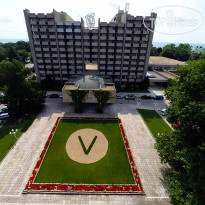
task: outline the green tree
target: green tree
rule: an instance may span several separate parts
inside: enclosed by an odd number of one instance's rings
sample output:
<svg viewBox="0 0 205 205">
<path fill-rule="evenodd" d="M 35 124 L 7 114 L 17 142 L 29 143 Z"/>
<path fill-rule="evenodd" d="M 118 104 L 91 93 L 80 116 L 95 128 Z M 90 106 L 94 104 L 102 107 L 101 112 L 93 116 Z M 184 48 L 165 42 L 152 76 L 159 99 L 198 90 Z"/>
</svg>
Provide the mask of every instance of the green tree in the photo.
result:
<svg viewBox="0 0 205 205">
<path fill-rule="evenodd" d="M 111 95 L 109 91 L 97 90 L 92 92 L 94 93 L 94 95 L 98 102 L 98 107 L 97 112 L 102 113 L 103 113 L 103 110 L 105 105 L 110 98 Z"/>
<path fill-rule="evenodd" d="M 174 130 L 172 134 L 161 133 L 156 139 L 156 147 L 163 161 L 169 164 L 171 168 L 167 172 L 165 177 L 168 183 L 168 188 L 170 192 L 171 202 L 173 204 L 202 205 L 205 201 L 205 59 L 189 62 L 186 66 L 178 67 L 179 77 L 175 80 L 171 80 L 171 85 L 166 92 L 166 96 L 170 101 L 170 107 L 168 110 L 168 115 L 167 119 L 172 123 L 180 122 L 180 124 L 178 128 Z"/>
<path fill-rule="evenodd" d="M 7 53 L 6 55 L 6 49 L 0 45 L 0 61 L 5 60 L 6 60 Z"/>
<path fill-rule="evenodd" d="M 151 49 L 150 56 L 159 56 L 157 47 L 152 47 Z"/>
<path fill-rule="evenodd" d="M 21 58 L 23 63 L 25 63 L 29 55 L 27 51 L 24 49 L 23 50 L 19 50 L 18 53 Z"/>
<path fill-rule="evenodd" d="M 176 48 L 175 44 L 169 44 L 165 46 L 162 48 L 162 50 L 161 55 L 165 57 L 176 59 Z"/>
<path fill-rule="evenodd" d="M 14 44 L 15 49 L 19 51 L 20 50 L 26 50 L 26 52 L 31 52 L 30 46 L 29 42 L 21 41 L 19 41 Z"/>
<path fill-rule="evenodd" d="M 75 104 L 75 111 L 78 112 L 83 112 L 83 108 L 82 105 L 85 101 L 85 98 L 88 92 L 87 90 L 81 90 L 78 89 L 74 90 L 70 90 L 69 93 L 70 91 L 69 95 L 71 96 L 72 100 Z"/>
<path fill-rule="evenodd" d="M 180 43 L 178 47 L 176 47 L 176 59 L 182 61 L 186 61 L 190 59 L 191 53 L 191 46 L 188 44 L 184 44 Z"/>
<path fill-rule="evenodd" d="M 5 94 L 3 98 L 4 102 L 8 104 L 9 111 L 11 115 L 15 116 L 16 115 L 18 116 L 23 114 L 40 108 L 44 102 L 45 94 L 45 93 L 38 88 L 33 87 L 31 83 L 29 81 L 25 80 L 25 78 L 22 72 L 24 65 L 20 62 L 17 60 L 12 60 L 12 62 L 6 61 L 4 61 L 0 62 L 0 80 L 4 86 L 3 90 L 4 94 Z"/>
</svg>

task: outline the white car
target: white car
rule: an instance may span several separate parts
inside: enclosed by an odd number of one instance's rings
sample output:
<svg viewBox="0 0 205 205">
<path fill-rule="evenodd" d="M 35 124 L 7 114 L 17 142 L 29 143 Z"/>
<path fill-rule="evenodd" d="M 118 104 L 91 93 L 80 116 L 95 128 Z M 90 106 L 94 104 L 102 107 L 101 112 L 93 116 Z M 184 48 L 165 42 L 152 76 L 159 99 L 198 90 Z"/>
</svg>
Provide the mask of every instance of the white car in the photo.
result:
<svg viewBox="0 0 205 205">
<path fill-rule="evenodd" d="M 5 119 L 9 118 L 9 114 L 7 113 L 2 113 L 4 114 L 0 114 L 0 119 Z"/>
<path fill-rule="evenodd" d="M 162 109 L 160 112 L 160 113 L 162 116 L 166 116 L 167 114 L 167 109 Z"/>
</svg>

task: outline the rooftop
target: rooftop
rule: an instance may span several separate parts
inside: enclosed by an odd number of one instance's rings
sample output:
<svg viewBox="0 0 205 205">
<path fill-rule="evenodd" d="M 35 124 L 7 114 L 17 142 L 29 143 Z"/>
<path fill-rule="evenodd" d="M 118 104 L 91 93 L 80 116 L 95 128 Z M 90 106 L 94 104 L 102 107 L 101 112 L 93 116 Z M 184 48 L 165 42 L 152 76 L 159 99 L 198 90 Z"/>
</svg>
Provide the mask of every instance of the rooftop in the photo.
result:
<svg viewBox="0 0 205 205">
<path fill-rule="evenodd" d="M 180 61 L 164 57 L 158 56 L 150 56 L 149 60 L 149 64 L 153 64 L 164 65 L 183 65 L 186 63 L 181 61 Z"/>
<path fill-rule="evenodd" d="M 107 81 L 107 80 L 98 75 L 88 74 L 84 75 L 82 75 L 75 78 L 70 81 L 72 83 L 74 83 L 74 86 L 77 87 L 79 86 L 79 88 L 86 89 L 97 89 L 106 87 L 105 84 L 110 82 Z"/>
</svg>

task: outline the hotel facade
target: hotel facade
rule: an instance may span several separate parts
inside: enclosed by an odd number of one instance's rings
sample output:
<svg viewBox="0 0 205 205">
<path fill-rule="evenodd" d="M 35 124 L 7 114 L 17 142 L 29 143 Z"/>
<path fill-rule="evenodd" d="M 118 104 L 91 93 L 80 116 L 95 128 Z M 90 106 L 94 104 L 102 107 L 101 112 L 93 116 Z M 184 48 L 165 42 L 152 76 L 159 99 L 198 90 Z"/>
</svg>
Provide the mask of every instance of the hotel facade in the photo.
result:
<svg viewBox="0 0 205 205">
<path fill-rule="evenodd" d="M 25 8 L 24 12 L 27 29 L 32 52 L 33 59 L 38 82 L 50 78 L 63 84 L 71 79 L 83 74 L 92 74 L 99 75 L 105 78 L 109 78 L 111 82 L 122 87 L 126 87 L 128 85 L 137 86 L 143 81 L 146 76 L 151 46 L 152 46 L 153 32 L 149 30 L 154 30 L 153 25 L 153 20 L 156 19 L 156 13 L 151 13 L 151 15 L 146 17 L 138 16 L 135 17 L 121 10 L 113 18 L 109 23 L 98 20 L 97 27 L 90 28 L 86 27 L 83 19 L 80 21 L 75 21 L 68 15 L 64 12 L 58 12 L 54 10 L 52 13 L 45 14 L 41 13 L 35 14 Z"/>
</svg>

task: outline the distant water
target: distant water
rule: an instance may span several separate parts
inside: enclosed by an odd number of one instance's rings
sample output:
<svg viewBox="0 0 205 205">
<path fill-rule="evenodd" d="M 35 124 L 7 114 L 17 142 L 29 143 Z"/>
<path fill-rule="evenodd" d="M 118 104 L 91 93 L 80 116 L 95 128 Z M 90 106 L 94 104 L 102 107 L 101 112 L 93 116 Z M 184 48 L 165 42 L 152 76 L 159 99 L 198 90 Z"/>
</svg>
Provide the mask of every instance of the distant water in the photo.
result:
<svg viewBox="0 0 205 205">
<path fill-rule="evenodd" d="M 21 41 L 26 41 L 26 42 L 30 40 L 27 39 L 0 39 L 1 44 L 2 43 L 6 43 L 10 42 L 15 43 L 18 41 L 23 40 Z M 165 45 L 173 43 L 173 42 L 154 42 L 152 43 L 154 47 L 164 47 Z M 199 44 L 201 43 L 196 44 L 198 43 L 189 43 L 190 45 L 194 47 L 197 46 L 201 46 L 205 47 L 205 44 L 203 43 Z M 177 47 L 179 44 L 180 43 L 178 43 L 174 43 Z"/>
<path fill-rule="evenodd" d="M 167 44 L 171 44 L 172 43 L 176 45 L 177 46 L 181 43 L 167 42 L 154 42 L 152 43 L 154 47 L 163 47 L 167 45 Z M 190 44 L 192 47 L 199 46 L 205 47 L 205 44 L 203 43 L 187 43 Z"/>
<path fill-rule="evenodd" d="M 16 43 L 18 41 L 26 41 L 26 42 L 30 40 L 27 39 L 0 39 L 0 42 L 3 43 L 10 43 L 8 42 Z"/>
</svg>

